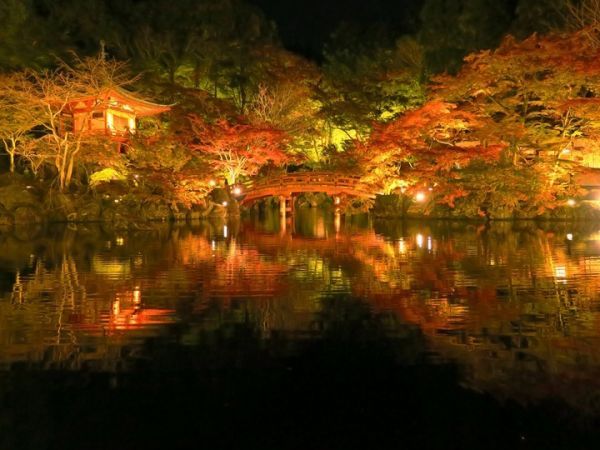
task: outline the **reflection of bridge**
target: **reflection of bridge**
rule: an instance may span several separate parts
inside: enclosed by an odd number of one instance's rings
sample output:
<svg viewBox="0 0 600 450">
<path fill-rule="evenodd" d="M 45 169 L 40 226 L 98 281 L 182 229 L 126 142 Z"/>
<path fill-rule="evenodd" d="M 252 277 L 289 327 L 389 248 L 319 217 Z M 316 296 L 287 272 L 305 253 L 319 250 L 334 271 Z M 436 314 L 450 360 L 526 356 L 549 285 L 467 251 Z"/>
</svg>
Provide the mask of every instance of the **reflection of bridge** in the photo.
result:
<svg viewBox="0 0 600 450">
<path fill-rule="evenodd" d="M 285 215 L 285 211 L 293 211 L 294 195 L 296 194 L 313 192 L 324 193 L 334 198 L 336 205 L 340 202 L 339 197 L 344 196 L 366 199 L 373 199 L 375 195 L 366 184 L 360 182 L 360 177 L 332 172 L 299 172 L 272 177 L 268 177 L 249 184 L 246 189 L 245 196 L 240 202 L 247 205 L 266 197 L 279 197 L 282 215 Z"/>
</svg>

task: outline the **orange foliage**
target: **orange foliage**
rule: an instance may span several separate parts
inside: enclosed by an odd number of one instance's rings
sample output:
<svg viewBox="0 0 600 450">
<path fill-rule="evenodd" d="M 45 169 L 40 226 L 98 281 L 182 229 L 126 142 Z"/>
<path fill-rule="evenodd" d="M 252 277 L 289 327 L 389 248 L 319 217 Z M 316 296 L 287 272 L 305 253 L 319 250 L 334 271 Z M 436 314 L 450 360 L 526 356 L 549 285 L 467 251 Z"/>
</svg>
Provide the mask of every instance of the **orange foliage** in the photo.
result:
<svg viewBox="0 0 600 450">
<path fill-rule="evenodd" d="M 189 147 L 203 152 L 210 157 L 215 166 L 230 184 L 234 184 L 240 176 L 251 176 L 257 174 L 261 167 L 267 164 L 281 166 L 288 162 L 290 158 L 283 149 L 288 136 L 283 132 L 273 127 L 230 122 L 226 120 L 219 120 L 214 123 L 209 123 L 200 117 L 194 115 L 189 117 L 196 140 Z"/>
</svg>

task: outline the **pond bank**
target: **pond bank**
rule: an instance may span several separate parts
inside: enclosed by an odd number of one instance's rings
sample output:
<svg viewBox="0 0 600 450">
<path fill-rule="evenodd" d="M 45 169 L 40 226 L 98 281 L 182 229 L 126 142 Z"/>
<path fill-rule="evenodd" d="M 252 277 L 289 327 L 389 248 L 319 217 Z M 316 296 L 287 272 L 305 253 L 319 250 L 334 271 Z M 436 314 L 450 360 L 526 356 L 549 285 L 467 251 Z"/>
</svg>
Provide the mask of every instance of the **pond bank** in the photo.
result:
<svg viewBox="0 0 600 450">
<path fill-rule="evenodd" d="M 14 176 L 0 180 L 0 230 L 8 230 L 33 224 L 64 223 L 85 223 L 102 222 L 117 230 L 147 229 L 150 223 L 218 218 L 238 217 L 242 211 L 236 199 L 226 189 L 215 189 L 203 203 L 189 207 L 179 204 L 171 204 L 160 193 L 142 198 L 126 192 L 92 191 L 73 193 L 59 193 L 43 185 L 35 185 L 25 177 Z M 460 208 L 451 209 L 445 206 L 422 204 L 402 201 L 397 196 L 378 196 L 370 211 L 373 217 L 388 219 L 408 219 L 465 220 L 485 223 L 495 220 L 578 221 L 600 221 L 600 211 L 589 202 L 582 202 L 573 206 L 562 206 L 540 214 L 520 210 L 504 211 L 485 207 L 471 212 Z M 330 200 L 324 197 L 317 202 L 298 200 L 297 207 L 333 207 Z M 277 203 L 270 200 L 262 204 L 261 208 L 275 208 Z"/>
</svg>

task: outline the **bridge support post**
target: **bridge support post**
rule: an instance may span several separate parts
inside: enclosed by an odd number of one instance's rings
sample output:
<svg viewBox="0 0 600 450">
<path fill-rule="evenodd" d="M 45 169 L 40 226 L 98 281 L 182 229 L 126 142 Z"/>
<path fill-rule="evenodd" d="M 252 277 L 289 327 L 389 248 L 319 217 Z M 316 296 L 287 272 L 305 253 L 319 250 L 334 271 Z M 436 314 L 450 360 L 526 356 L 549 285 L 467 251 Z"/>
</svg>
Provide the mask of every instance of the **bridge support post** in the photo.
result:
<svg viewBox="0 0 600 450">
<path fill-rule="evenodd" d="M 294 196 L 279 196 L 279 204 L 280 214 L 283 218 L 292 216 L 294 212 Z"/>
<path fill-rule="evenodd" d="M 279 201 L 280 217 L 281 215 L 282 219 L 285 219 L 286 215 L 287 208 L 286 201 L 286 197 L 284 196 L 279 196 Z"/>
<path fill-rule="evenodd" d="M 335 195 L 333 196 L 334 206 L 335 212 L 338 213 L 341 211 L 340 205 L 341 203 L 341 198 L 339 195 Z"/>
</svg>

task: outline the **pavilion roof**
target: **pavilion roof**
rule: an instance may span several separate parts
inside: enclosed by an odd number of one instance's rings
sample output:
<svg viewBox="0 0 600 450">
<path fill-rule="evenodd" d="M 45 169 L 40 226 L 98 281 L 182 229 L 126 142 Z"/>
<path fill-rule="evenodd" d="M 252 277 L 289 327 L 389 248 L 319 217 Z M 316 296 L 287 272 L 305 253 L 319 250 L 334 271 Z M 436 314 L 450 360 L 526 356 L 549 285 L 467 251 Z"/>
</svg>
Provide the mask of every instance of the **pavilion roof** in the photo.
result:
<svg viewBox="0 0 600 450">
<path fill-rule="evenodd" d="M 73 104 L 82 103 L 92 100 L 98 100 L 102 103 L 109 103 L 112 101 L 127 105 L 135 112 L 136 116 L 141 117 L 159 114 L 170 110 L 173 105 L 167 105 L 155 103 L 144 99 L 138 96 L 134 93 L 121 88 L 109 88 L 96 96 L 92 95 L 81 97 L 74 97 L 69 103 Z"/>
</svg>

